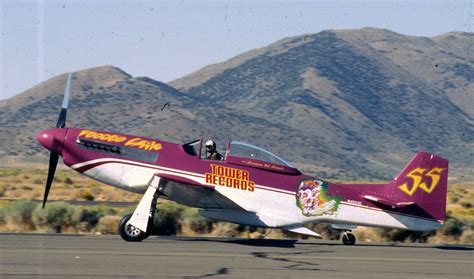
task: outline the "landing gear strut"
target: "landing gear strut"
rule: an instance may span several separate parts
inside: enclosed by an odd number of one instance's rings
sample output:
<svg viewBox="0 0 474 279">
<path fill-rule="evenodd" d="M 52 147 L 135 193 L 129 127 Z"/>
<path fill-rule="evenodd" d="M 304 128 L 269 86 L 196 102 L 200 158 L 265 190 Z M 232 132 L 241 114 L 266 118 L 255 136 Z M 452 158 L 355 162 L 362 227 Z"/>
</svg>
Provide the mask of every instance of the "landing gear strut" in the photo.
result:
<svg viewBox="0 0 474 279">
<path fill-rule="evenodd" d="M 354 245 L 356 241 L 356 239 L 354 235 L 349 231 L 346 231 L 342 233 L 341 236 L 342 243 L 345 245 Z"/>
<path fill-rule="evenodd" d="M 162 187 L 159 188 L 160 182 L 160 178 L 156 175 L 150 183 L 147 190 L 138 205 L 133 214 L 126 215 L 120 221 L 118 230 L 121 237 L 126 241 L 138 242 L 147 238 L 153 232 L 153 225 L 154 215 L 156 211 L 157 200 L 159 196 L 160 191 L 163 191 Z"/>
</svg>

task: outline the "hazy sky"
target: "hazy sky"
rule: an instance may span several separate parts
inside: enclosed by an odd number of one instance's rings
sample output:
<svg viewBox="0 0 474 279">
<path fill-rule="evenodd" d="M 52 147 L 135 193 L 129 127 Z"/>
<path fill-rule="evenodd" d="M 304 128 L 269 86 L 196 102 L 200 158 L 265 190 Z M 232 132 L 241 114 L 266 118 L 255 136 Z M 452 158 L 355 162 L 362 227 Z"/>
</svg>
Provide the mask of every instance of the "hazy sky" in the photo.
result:
<svg viewBox="0 0 474 279">
<path fill-rule="evenodd" d="M 108 64 L 119 67 L 134 76 L 147 76 L 165 82 L 181 77 L 209 64 L 221 62 L 250 49 L 262 47 L 284 37 L 319 32 L 325 29 L 352 29 L 370 26 L 389 29 L 404 34 L 424 36 L 432 36 L 451 31 L 473 31 L 474 17 L 473 0 L 447 1 L 317 1 L 298 2 L 254 1 L 239 2 L 235 1 L 172 1 L 34 1 L 0 0 L 0 66 L 0 100 L 16 95 L 42 81 L 63 73 Z"/>
</svg>

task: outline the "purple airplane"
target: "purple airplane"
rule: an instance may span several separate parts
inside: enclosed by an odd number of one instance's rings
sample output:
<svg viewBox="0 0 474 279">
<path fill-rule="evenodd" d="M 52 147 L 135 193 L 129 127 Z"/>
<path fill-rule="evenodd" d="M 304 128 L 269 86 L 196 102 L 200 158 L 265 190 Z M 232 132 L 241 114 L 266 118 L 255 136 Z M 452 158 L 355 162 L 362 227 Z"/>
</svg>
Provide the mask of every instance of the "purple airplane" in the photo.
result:
<svg viewBox="0 0 474 279">
<path fill-rule="evenodd" d="M 77 128 L 65 128 L 66 114 L 70 89 L 71 75 L 69 75 L 62 107 L 56 128 L 40 131 L 36 138 L 50 153 L 49 170 L 44 194 L 43 207 L 45 206 L 59 157 L 63 157 L 64 164 L 77 171 L 98 181 L 129 191 L 144 194 L 133 214 L 123 217 L 117 230 L 125 241 L 142 241 L 151 233 L 157 197 L 163 197 L 181 204 L 198 208 L 202 216 L 251 226 L 283 229 L 297 233 L 320 237 L 317 233 L 304 226 L 311 222 L 325 222 L 342 231 L 342 242 L 350 246 L 357 240 L 350 231 L 359 226 L 405 229 L 419 231 L 432 231 L 443 225 L 445 215 L 448 169 L 448 160 L 426 152 L 418 152 L 403 170 L 392 181 L 382 184 L 343 184 L 326 182 L 316 177 L 303 174 L 289 163 L 268 151 L 244 142 L 230 141 L 222 160 L 209 160 L 204 156 L 202 140 L 181 144 L 131 135 Z"/>
</svg>

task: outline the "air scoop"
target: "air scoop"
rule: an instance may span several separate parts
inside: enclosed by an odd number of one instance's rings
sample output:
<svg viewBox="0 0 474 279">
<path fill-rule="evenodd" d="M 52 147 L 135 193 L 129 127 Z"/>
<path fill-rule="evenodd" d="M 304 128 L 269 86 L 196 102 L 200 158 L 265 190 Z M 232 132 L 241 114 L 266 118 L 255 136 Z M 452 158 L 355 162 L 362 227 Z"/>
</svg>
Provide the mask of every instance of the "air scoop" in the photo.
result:
<svg viewBox="0 0 474 279">
<path fill-rule="evenodd" d="M 63 146 L 67 130 L 67 127 L 66 129 L 62 128 L 51 128 L 53 129 L 48 129 L 40 131 L 37 135 L 37 139 L 40 144 L 44 147 L 52 152 L 56 153 L 60 155 L 62 154 Z"/>
</svg>

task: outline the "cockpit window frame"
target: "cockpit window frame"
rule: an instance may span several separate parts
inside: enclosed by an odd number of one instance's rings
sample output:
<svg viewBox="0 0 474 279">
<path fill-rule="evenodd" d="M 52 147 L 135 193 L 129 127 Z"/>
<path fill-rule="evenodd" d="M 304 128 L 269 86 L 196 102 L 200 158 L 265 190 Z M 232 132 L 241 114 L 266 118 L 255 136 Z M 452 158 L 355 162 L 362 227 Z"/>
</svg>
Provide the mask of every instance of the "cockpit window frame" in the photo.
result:
<svg viewBox="0 0 474 279">
<path fill-rule="evenodd" d="M 191 141 L 182 145 L 182 147 L 186 154 L 195 157 L 201 157 L 202 143 L 202 139 L 197 139 L 192 141 Z M 195 154 L 192 153 L 190 148 L 191 148 L 196 152 L 194 152 Z M 198 146 L 195 145 L 198 144 Z M 197 150 L 196 148 L 197 146 Z"/>
<path fill-rule="evenodd" d="M 291 168 L 295 168 L 294 166 L 289 163 L 289 162 L 277 155 L 267 150 L 257 146 L 241 141 L 237 141 L 231 140 L 233 141 L 229 141 L 227 150 L 226 151 L 226 157 L 231 156 L 245 158 L 252 160 L 257 160 L 265 162 L 272 164 L 279 165 Z M 255 156 L 250 156 L 243 154 L 238 154 L 232 153 L 232 147 L 235 145 L 239 146 L 237 145 L 243 146 L 247 148 L 255 150 L 257 153 Z M 258 156 L 258 152 L 262 153 L 268 156 L 271 158 L 276 159 L 270 161 L 266 159 L 262 155 L 262 157 Z"/>
</svg>

